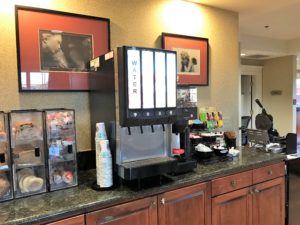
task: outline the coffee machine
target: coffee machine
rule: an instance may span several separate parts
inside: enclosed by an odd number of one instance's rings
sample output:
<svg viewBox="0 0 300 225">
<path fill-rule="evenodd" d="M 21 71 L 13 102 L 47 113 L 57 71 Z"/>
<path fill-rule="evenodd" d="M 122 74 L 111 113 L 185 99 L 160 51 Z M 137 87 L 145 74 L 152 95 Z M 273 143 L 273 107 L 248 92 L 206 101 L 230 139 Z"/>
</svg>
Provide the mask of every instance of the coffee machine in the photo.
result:
<svg viewBox="0 0 300 225">
<path fill-rule="evenodd" d="M 197 119 L 197 89 L 193 87 L 183 86 L 179 86 L 181 87 L 177 87 L 177 115 L 176 122 L 172 126 L 172 133 L 173 131 L 172 139 L 172 143 L 176 145 L 182 150 L 180 155 L 177 155 L 178 159 L 178 162 L 174 170 L 174 173 L 181 173 L 188 172 L 192 170 L 197 167 L 197 161 L 193 157 L 193 149 L 191 148 L 190 137 L 190 133 L 189 120 L 193 120 Z"/>
<path fill-rule="evenodd" d="M 173 171 L 177 163 L 176 158 L 172 157 L 171 148 L 172 122 L 173 124 L 176 120 L 176 52 L 159 49 L 124 46 L 117 48 L 113 51 L 94 59 L 90 63 L 91 70 L 90 77 L 90 105 L 92 134 L 95 134 L 95 124 L 98 122 L 105 122 L 106 128 L 110 142 L 113 158 L 114 170 L 116 175 L 123 180 L 129 181 L 169 173 Z M 93 146 L 94 141 L 92 137 Z"/>
</svg>

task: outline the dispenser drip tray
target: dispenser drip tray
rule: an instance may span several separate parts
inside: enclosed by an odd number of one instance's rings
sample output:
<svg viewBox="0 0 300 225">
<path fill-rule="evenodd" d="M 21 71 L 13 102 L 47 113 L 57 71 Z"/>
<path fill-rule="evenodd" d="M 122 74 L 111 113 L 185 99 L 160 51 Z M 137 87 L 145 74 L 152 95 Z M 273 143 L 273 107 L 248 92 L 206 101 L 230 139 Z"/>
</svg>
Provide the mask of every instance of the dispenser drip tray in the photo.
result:
<svg viewBox="0 0 300 225">
<path fill-rule="evenodd" d="M 132 161 L 124 163 L 118 165 L 118 174 L 122 179 L 127 180 L 132 180 L 144 178 L 152 176 L 163 175 L 161 174 L 169 173 L 173 171 L 177 163 L 177 159 L 170 157 L 159 157 L 155 158 Z"/>
</svg>

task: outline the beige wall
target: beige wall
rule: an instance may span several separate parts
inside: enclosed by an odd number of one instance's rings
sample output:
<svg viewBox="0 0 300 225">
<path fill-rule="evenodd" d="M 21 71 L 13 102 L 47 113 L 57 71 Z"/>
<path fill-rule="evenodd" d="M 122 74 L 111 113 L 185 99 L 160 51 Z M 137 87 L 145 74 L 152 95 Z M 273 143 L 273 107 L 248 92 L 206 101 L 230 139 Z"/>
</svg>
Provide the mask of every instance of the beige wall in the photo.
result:
<svg viewBox="0 0 300 225">
<path fill-rule="evenodd" d="M 78 145 L 80 150 L 90 150 L 90 123 L 88 93 L 18 93 L 15 28 L 14 4 L 32 6 L 88 15 L 111 18 L 111 48 L 122 45 L 130 45 L 152 47 L 161 47 L 160 33 L 164 32 L 175 33 L 209 38 L 210 48 L 210 56 L 209 79 L 210 83 L 208 87 L 199 87 L 198 101 L 200 106 L 217 106 L 224 114 L 226 128 L 238 130 L 238 88 L 239 84 L 238 24 L 238 15 L 235 13 L 183 1 L 163 0 L 83 0 L 79 1 L 63 0 L 48 0 L 38 1 L 30 0 L 26 1 L 18 0 L 2 0 L 0 12 L 0 44 L 1 48 L 0 57 L 0 108 L 4 110 L 24 108 L 63 107 L 74 108 L 76 112 L 76 118 Z"/>
<path fill-rule="evenodd" d="M 263 74 L 263 104 L 267 111 L 269 113 L 273 116 L 274 122 L 274 128 L 277 129 L 280 135 L 285 135 L 289 132 L 295 132 L 295 127 L 293 124 L 293 116 L 295 116 L 295 108 L 292 103 L 295 93 L 293 89 L 295 83 L 296 69 L 296 56 L 287 56 L 266 60 L 264 61 Z M 271 95 L 270 90 L 281 90 L 283 95 Z"/>
<path fill-rule="evenodd" d="M 241 59 L 241 64 L 244 65 L 259 66 L 263 66 L 264 62 L 263 60 L 250 59 L 242 58 Z"/>
</svg>

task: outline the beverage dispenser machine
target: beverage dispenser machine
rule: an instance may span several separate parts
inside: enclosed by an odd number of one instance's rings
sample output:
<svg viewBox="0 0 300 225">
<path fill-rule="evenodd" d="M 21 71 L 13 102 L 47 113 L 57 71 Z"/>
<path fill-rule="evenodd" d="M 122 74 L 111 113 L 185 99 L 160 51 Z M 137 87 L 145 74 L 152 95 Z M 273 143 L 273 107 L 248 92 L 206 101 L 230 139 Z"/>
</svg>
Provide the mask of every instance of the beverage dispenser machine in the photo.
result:
<svg viewBox="0 0 300 225">
<path fill-rule="evenodd" d="M 162 174 L 172 172 L 177 163 L 176 159 L 172 157 L 171 150 L 171 139 L 172 129 L 171 125 L 176 119 L 176 52 L 167 50 L 147 48 L 123 46 L 118 48 L 111 52 L 97 58 L 90 62 L 91 69 L 90 84 L 90 99 L 92 134 L 95 134 L 95 124 L 98 122 L 105 122 L 111 146 L 113 156 L 115 172 L 124 180 L 133 180 Z M 91 142 L 95 143 L 93 137 Z"/>
</svg>

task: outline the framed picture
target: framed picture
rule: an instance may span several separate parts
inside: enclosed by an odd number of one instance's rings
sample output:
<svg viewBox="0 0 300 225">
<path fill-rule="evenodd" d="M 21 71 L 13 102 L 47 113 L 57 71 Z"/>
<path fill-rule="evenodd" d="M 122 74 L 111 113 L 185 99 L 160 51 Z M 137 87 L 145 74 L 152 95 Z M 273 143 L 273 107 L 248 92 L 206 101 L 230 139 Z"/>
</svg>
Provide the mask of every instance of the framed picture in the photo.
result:
<svg viewBox="0 0 300 225">
<path fill-rule="evenodd" d="M 177 84 L 180 85 L 203 86 L 207 86 L 209 82 L 208 72 L 209 62 L 209 46 L 207 38 L 203 38 L 187 36 L 167 33 L 162 33 L 162 47 L 165 49 L 172 50 L 177 52 Z"/>
<path fill-rule="evenodd" d="M 19 91 L 89 91 L 88 72 L 88 65 L 89 61 L 97 56 L 107 53 L 110 49 L 110 21 L 109 19 L 56 11 L 20 6 L 16 6 L 16 23 L 17 45 L 18 67 Z"/>
</svg>

